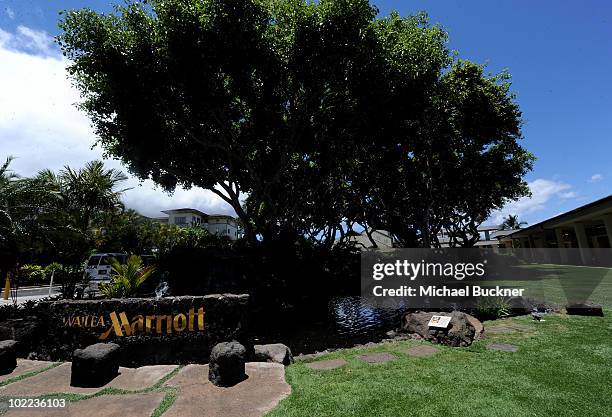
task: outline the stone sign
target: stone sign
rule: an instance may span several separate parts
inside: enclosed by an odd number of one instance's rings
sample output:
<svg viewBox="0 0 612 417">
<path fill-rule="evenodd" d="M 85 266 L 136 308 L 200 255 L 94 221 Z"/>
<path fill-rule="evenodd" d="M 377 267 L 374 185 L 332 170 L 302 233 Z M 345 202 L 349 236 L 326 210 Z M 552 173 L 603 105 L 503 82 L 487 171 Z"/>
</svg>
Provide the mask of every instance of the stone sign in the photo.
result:
<svg viewBox="0 0 612 417">
<path fill-rule="evenodd" d="M 435 315 L 433 316 L 432 316 L 428 323 L 429 328 L 430 327 L 447 328 L 450 323 L 452 317 L 448 316 L 443 316 Z"/>
<path fill-rule="evenodd" d="M 116 336 L 120 337 L 136 335 L 140 333 L 161 335 L 162 334 L 169 335 L 173 333 L 179 333 L 183 331 L 204 331 L 204 307 L 199 307 L 196 315 L 194 308 L 190 308 L 187 314 L 179 313 L 175 315 L 144 315 L 140 314 L 136 315 L 130 320 L 125 312 L 121 312 L 111 311 L 106 321 L 104 315 L 78 315 L 64 316 L 63 321 L 64 327 L 90 328 L 107 328 L 99 337 L 100 340 L 105 340 L 110 336 Z M 197 317 L 197 327 L 193 324 Z"/>
<path fill-rule="evenodd" d="M 156 299 L 71 300 L 39 303 L 37 315 L 41 338 L 33 349 L 37 357 L 53 360 L 68 360 L 75 349 L 103 341 L 117 343 L 121 348 L 121 365 L 126 366 L 139 366 L 149 364 L 190 363 L 207 363 L 214 344 L 235 340 L 247 347 L 247 355 L 252 353 L 252 344 L 247 332 L 248 295 L 220 294 L 219 295 L 171 297 Z"/>
</svg>

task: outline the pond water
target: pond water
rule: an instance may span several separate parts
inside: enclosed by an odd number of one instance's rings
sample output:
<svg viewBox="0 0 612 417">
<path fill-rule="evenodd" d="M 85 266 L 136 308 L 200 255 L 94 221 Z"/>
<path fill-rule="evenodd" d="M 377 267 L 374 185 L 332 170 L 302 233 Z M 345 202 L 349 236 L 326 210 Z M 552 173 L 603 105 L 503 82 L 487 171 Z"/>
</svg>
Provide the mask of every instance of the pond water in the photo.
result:
<svg viewBox="0 0 612 417">
<path fill-rule="evenodd" d="M 361 297 L 337 297 L 329 300 L 326 311 L 316 314 L 311 311 L 296 312 L 272 319 L 272 323 L 267 318 L 268 326 L 256 326 L 256 343 L 284 343 L 290 347 L 294 355 L 302 353 L 312 353 L 330 348 L 338 348 L 351 347 L 357 344 L 379 341 L 386 337 L 385 333 L 400 326 L 402 313 L 406 310 L 402 305 L 384 308 L 373 306 Z"/>
</svg>

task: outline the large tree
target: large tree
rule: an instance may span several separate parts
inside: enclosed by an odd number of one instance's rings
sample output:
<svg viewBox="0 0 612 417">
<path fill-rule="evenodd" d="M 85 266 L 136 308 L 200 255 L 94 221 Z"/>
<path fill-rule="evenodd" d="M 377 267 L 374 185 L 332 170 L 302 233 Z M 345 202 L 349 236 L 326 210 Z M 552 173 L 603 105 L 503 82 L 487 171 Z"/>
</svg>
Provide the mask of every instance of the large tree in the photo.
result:
<svg viewBox="0 0 612 417">
<path fill-rule="evenodd" d="M 381 19 L 367 0 L 352 0 L 309 2 L 297 0 L 153 0 L 117 6 L 115 14 L 101 14 L 88 9 L 67 12 L 61 24 L 60 46 L 72 63 L 69 70 L 83 96 L 82 108 L 90 115 L 104 150 L 123 160 L 139 178 L 150 178 L 170 190 L 178 184 L 188 187 L 197 186 L 212 190 L 234 208 L 249 240 L 283 241 L 304 236 L 329 245 L 358 223 L 366 230 L 387 228 L 405 245 L 433 245 L 438 229 L 456 224 L 474 223 L 504 202 L 527 193 L 522 176 L 530 168 L 531 157 L 520 145 L 520 113 L 503 78 L 485 76 L 480 66 L 456 60 L 446 46 L 446 34 L 440 27 L 429 25 L 425 14 L 404 18 L 395 13 Z"/>
</svg>

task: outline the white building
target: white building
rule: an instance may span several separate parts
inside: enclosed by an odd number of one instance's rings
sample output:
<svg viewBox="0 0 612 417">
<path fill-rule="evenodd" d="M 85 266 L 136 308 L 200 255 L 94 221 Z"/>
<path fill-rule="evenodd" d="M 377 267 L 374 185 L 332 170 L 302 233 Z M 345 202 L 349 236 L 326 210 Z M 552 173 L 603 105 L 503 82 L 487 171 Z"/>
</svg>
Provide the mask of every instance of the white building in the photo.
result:
<svg viewBox="0 0 612 417">
<path fill-rule="evenodd" d="M 208 214 L 193 208 L 183 208 L 179 209 L 167 210 L 161 211 L 169 216 L 154 219 L 162 223 L 171 224 L 183 227 L 201 227 L 206 229 L 212 234 L 222 236 L 226 236 L 232 240 L 238 239 L 241 235 L 237 220 L 231 216 L 223 214 Z"/>
<path fill-rule="evenodd" d="M 390 233 L 384 230 L 374 230 L 368 229 L 372 231 L 370 234 L 372 238 L 376 243 L 377 248 L 380 250 L 388 250 L 394 248 L 394 240 Z M 365 230 L 361 232 L 352 231 L 348 232 L 348 242 L 354 245 L 361 250 L 375 248 Z"/>
<path fill-rule="evenodd" d="M 494 248 L 501 246 L 498 239 L 498 235 L 504 232 L 502 225 L 481 225 L 477 227 L 478 236 L 479 234 L 478 241 L 473 245 L 477 247 Z M 448 231 L 444 229 L 442 229 L 437 236 L 440 243 L 441 247 L 449 247 L 450 237 Z"/>
</svg>

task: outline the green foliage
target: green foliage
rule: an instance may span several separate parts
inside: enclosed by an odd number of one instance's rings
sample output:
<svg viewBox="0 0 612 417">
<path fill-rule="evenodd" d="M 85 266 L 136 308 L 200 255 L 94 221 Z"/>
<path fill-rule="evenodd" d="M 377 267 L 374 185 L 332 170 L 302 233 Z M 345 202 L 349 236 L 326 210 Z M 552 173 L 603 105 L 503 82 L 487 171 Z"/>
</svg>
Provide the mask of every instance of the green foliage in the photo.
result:
<svg viewBox="0 0 612 417">
<path fill-rule="evenodd" d="M 64 287 L 65 293 L 71 296 L 74 291 L 74 287 L 82 278 L 82 263 L 91 250 L 95 247 L 97 238 L 111 217 L 124 212 L 120 197 L 124 190 L 117 187 L 127 178 L 122 173 L 113 169 L 105 169 L 101 161 L 88 162 L 82 169 L 74 169 L 68 166 L 57 173 L 47 170 L 40 171 L 36 176 L 29 178 L 20 177 L 10 170 L 11 157 L 0 168 L 0 272 L 11 270 L 19 263 L 38 263 L 59 262 L 57 279 Z M 35 274 L 33 278 L 41 278 Z"/>
<path fill-rule="evenodd" d="M 112 270 L 111 282 L 100 284 L 100 291 L 106 296 L 112 298 L 123 298 L 132 296 L 136 294 L 139 288 L 151 275 L 156 269 L 154 265 L 147 266 L 143 266 L 141 256 L 132 255 L 127 258 L 126 264 L 122 264 L 114 258 L 110 259 L 110 263 Z"/>
<path fill-rule="evenodd" d="M 57 184 L 62 195 L 72 222 L 80 232 L 87 233 L 95 222 L 100 221 L 102 216 L 123 208 L 120 197 L 126 189 L 117 190 L 117 186 L 128 178 L 123 173 L 114 169 L 105 169 L 102 161 L 90 161 L 83 168 L 75 170 L 67 166 L 60 172 L 57 178 Z"/>
<path fill-rule="evenodd" d="M 52 227 L 49 220 L 60 203 L 58 195 L 37 178 L 22 178 L 9 168 L 13 157 L 8 157 L 0 167 L 0 270 L 5 272 L 11 269 L 24 258 L 24 254 L 34 252 L 40 243 Z"/>
<path fill-rule="evenodd" d="M 25 264 L 20 267 L 19 274 L 22 279 L 25 279 L 25 282 L 36 283 L 44 281 L 46 278 L 46 273 L 45 268 L 38 265 L 32 264 Z"/>
<path fill-rule="evenodd" d="M 473 229 L 504 202 L 529 194 L 523 176 L 532 166 L 533 156 L 520 146 L 522 115 L 511 91 L 508 74 L 486 75 L 482 66 L 458 59 L 447 48 L 447 34 L 440 26 L 430 25 L 426 15 L 377 17 L 378 11 L 366 0 L 313 2 L 297 0 L 153 0 L 148 2 L 128 1 L 109 15 L 88 9 L 67 11 L 61 23 L 60 46 L 71 63 L 69 70 L 84 99 L 81 107 L 89 114 L 104 150 L 125 162 L 139 178 L 150 178 L 167 189 L 197 186 L 213 191 L 237 211 L 249 242 L 297 241 L 303 236 L 330 248 L 339 232 L 342 240 L 354 225 L 389 230 L 404 246 L 436 246 L 436 233 L 443 227 L 452 232 L 456 244 L 470 246 Z"/>
<path fill-rule="evenodd" d="M 520 229 L 523 226 L 527 224 L 527 223 L 523 221 L 519 221 L 518 215 L 509 215 L 503 219 L 502 228 L 506 230 Z"/>
<path fill-rule="evenodd" d="M 56 262 L 51 263 L 44 267 L 44 270 L 45 274 L 49 276 L 53 273 L 57 273 L 63 269 L 63 267 L 60 263 Z"/>
<path fill-rule="evenodd" d="M 165 256 L 176 248 L 228 248 L 232 246 L 232 241 L 225 236 L 219 236 L 209 233 L 206 229 L 198 227 L 182 227 L 175 225 L 149 221 L 143 221 L 133 227 L 133 239 L 134 246 L 123 245 L 121 249 L 136 253 L 147 254 L 156 254 L 159 256 Z"/>
<path fill-rule="evenodd" d="M 485 297 L 480 300 L 474 310 L 475 316 L 482 320 L 493 320 L 509 316 L 511 312 L 511 304 L 509 299 L 502 297 Z"/>
</svg>

